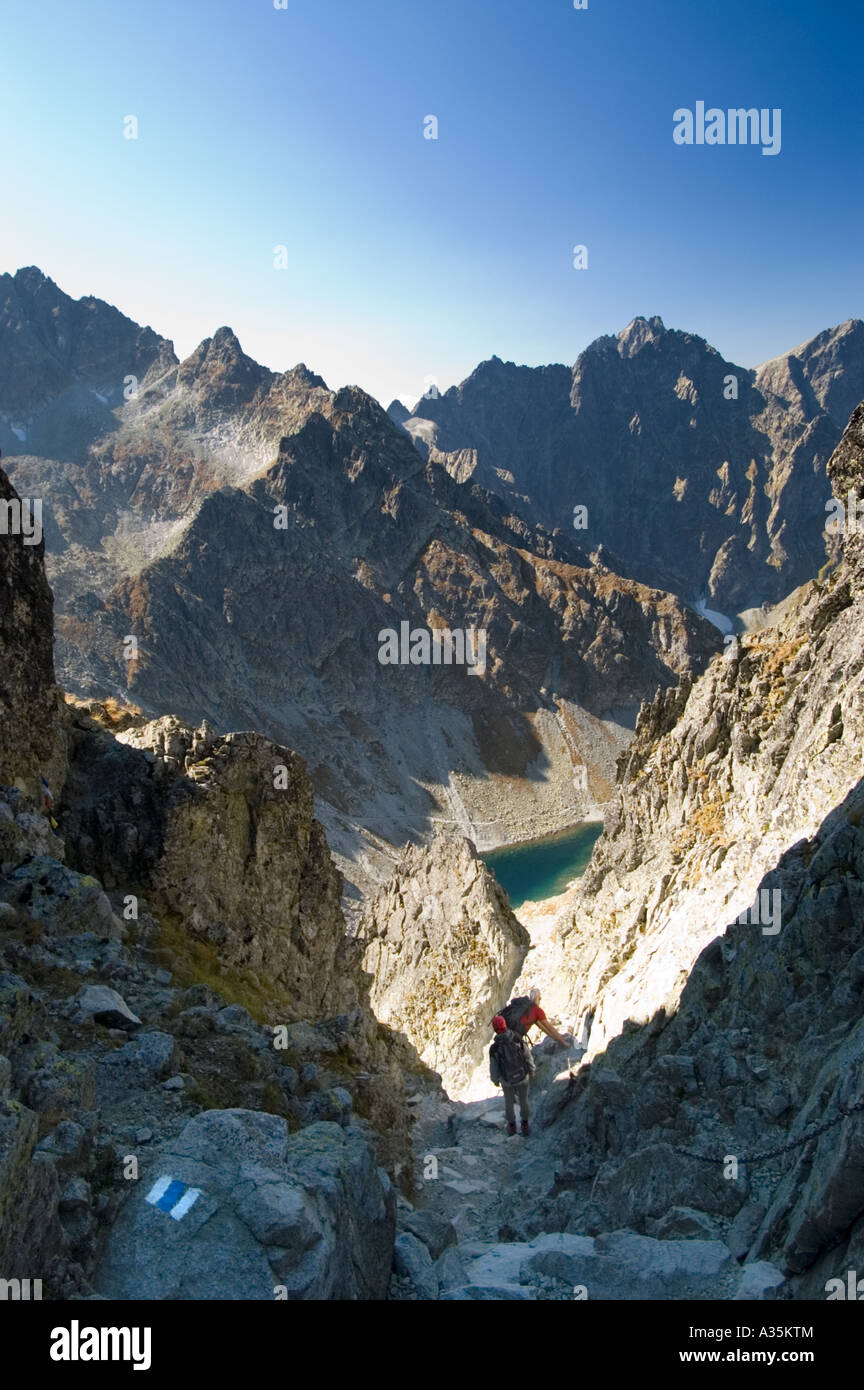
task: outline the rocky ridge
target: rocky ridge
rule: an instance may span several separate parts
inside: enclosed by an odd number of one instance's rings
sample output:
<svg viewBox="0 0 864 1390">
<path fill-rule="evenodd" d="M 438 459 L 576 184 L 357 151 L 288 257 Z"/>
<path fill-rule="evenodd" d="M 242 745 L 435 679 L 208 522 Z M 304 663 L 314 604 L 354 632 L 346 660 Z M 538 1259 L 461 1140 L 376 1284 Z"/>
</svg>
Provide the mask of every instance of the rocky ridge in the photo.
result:
<svg viewBox="0 0 864 1390">
<path fill-rule="evenodd" d="M 185 933 L 217 949 L 223 962 L 255 971 L 263 980 L 275 982 L 317 1015 L 342 1013 L 358 1005 L 359 977 L 344 935 L 340 912 L 341 880 L 314 812 L 313 792 L 300 757 L 251 731 L 218 737 L 205 725 L 193 730 L 172 716 L 149 722 L 139 715 L 117 734 L 107 729 L 83 707 L 74 708 L 70 720 L 72 766 L 58 807 L 66 843 L 75 863 L 114 890 L 144 890 L 162 919 L 182 922 Z"/>
<path fill-rule="evenodd" d="M 658 317 L 636 318 L 620 334 L 602 336 L 585 349 L 573 367 L 525 368 L 494 358 L 480 365 L 460 386 L 421 398 L 409 419 L 393 417 L 414 439 L 419 450 L 464 480 L 470 478 L 502 496 L 523 515 L 548 527 L 573 531 L 575 506 L 587 507 L 587 528 L 575 534 L 593 551 L 606 548 L 609 567 L 728 615 L 779 600 L 817 572 L 825 560 L 825 504 L 830 495 L 825 466 L 864 388 L 864 323 L 851 319 L 753 371 L 728 362 L 698 335 L 669 329 Z"/>
<path fill-rule="evenodd" d="M 855 789 L 861 776 L 860 746 L 864 708 L 861 601 L 864 584 L 860 537 L 854 532 L 845 540 L 843 560 L 828 576 L 803 587 L 779 607 L 774 620 L 758 632 L 731 642 L 700 679 L 659 697 L 641 712 L 635 738 L 618 766 L 621 785 L 579 892 L 564 952 L 580 982 L 579 997 L 560 1001 L 568 1008 L 596 1000 L 613 967 L 618 977 L 596 1008 L 591 1051 L 601 1049 L 630 1016 L 635 1023 L 651 1018 L 661 1006 L 672 1012 L 679 988 L 703 946 L 729 921 L 752 908 L 763 880 L 796 844 L 817 834 L 827 815 Z M 857 410 L 829 468 L 839 495 L 855 484 L 861 415 Z M 643 962 L 654 957 L 662 941 L 663 972 L 652 966 L 649 983 Z"/>
</svg>

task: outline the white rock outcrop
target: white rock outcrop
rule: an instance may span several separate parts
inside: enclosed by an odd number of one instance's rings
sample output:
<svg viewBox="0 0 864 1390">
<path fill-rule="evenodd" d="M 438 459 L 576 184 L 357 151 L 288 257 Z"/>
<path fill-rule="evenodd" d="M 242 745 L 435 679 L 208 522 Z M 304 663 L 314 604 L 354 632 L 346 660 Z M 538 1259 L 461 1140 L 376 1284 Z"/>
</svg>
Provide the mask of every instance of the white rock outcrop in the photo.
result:
<svg viewBox="0 0 864 1390">
<path fill-rule="evenodd" d="M 392 878 L 369 904 L 360 922 L 360 934 L 367 942 L 363 966 L 373 977 L 370 1002 L 379 1020 L 407 1037 L 425 1062 L 439 1073 L 451 1094 L 463 1094 L 489 1043 L 491 1016 L 506 998 L 519 973 L 530 939 L 510 909 L 507 896 L 468 840 L 438 835 L 430 846 L 409 846 Z"/>
</svg>

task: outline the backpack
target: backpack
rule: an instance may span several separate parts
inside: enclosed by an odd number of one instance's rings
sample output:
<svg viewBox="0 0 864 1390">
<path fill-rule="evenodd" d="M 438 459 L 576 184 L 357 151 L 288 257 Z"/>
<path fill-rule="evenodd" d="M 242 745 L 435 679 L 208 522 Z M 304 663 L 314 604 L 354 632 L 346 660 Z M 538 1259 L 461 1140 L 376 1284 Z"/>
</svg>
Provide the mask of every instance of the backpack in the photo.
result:
<svg viewBox="0 0 864 1390">
<path fill-rule="evenodd" d="M 520 996 L 512 1000 L 500 1012 L 506 1023 L 509 1030 L 516 1033 L 520 1037 L 527 1037 L 527 1029 L 522 1026 L 521 1020 L 531 1009 L 531 999 L 527 996 Z"/>
<path fill-rule="evenodd" d="M 528 1077 L 530 1069 L 525 1054 L 524 1045 L 519 1037 L 509 1033 L 499 1034 L 494 1044 L 500 1071 L 501 1080 L 509 1086 L 519 1086 Z"/>
</svg>

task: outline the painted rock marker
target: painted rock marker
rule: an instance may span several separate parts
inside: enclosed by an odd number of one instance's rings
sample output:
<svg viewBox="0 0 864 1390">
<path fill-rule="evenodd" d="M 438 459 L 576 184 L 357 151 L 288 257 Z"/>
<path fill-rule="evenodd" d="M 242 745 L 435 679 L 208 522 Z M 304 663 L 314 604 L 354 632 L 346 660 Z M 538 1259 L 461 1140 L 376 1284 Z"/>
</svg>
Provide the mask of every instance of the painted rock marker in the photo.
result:
<svg viewBox="0 0 864 1390">
<path fill-rule="evenodd" d="M 181 1181 L 164 1176 L 159 1178 L 147 1195 L 145 1200 L 178 1221 L 184 1217 L 202 1194 L 201 1189 L 189 1188 Z"/>
</svg>

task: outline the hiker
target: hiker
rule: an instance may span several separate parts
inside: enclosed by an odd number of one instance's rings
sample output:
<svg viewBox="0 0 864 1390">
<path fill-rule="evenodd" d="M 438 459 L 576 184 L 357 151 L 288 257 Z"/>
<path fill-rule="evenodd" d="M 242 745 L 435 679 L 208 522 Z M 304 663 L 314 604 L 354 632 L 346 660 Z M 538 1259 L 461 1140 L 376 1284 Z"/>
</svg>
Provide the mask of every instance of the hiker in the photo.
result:
<svg viewBox="0 0 864 1390">
<path fill-rule="evenodd" d="M 53 796 L 49 784 L 44 776 L 41 777 L 42 799 L 42 813 L 48 820 L 53 830 L 58 830 L 58 823 L 53 815 Z"/>
<path fill-rule="evenodd" d="M 500 1085 L 503 1090 L 508 1137 L 516 1135 L 515 1101 L 518 1097 L 522 1135 L 527 1137 L 530 1133 L 529 1086 L 536 1069 L 530 1047 L 526 1039 L 508 1028 L 503 1016 L 497 1014 L 491 1022 L 496 1035 L 489 1050 L 490 1068 L 490 1077 L 495 1085 Z"/>
<path fill-rule="evenodd" d="M 513 999 L 501 1012 L 508 1028 L 526 1037 L 530 1028 L 535 1024 L 548 1036 L 552 1038 L 565 1048 L 569 1046 L 567 1037 L 558 1032 L 548 1020 L 543 1010 L 539 1007 L 541 995 L 539 988 L 535 986 L 529 991 L 529 995 Z"/>
</svg>

